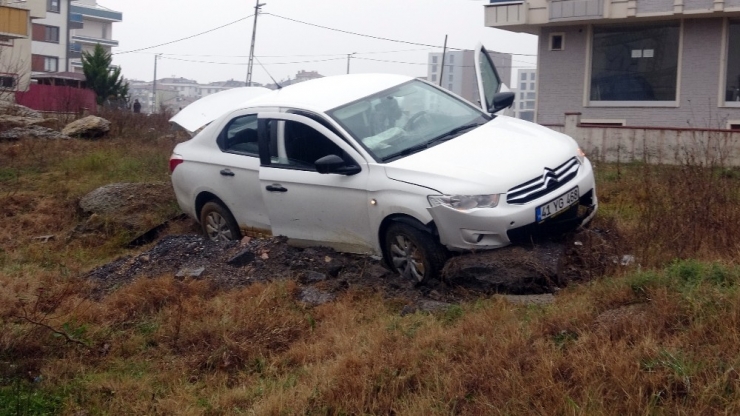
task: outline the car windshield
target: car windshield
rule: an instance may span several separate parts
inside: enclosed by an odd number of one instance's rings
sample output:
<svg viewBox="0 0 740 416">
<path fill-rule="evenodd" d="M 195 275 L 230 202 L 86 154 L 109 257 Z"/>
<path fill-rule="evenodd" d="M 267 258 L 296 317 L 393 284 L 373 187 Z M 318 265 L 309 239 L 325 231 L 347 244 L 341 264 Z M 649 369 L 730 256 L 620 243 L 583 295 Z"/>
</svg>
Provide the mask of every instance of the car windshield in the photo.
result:
<svg viewBox="0 0 740 416">
<path fill-rule="evenodd" d="M 373 155 L 376 161 L 388 162 L 425 149 L 434 145 L 453 138 L 490 120 L 489 116 L 470 104 L 424 82 L 414 80 L 337 108 L 327 113 L 333 118 Z"/>
</svg>

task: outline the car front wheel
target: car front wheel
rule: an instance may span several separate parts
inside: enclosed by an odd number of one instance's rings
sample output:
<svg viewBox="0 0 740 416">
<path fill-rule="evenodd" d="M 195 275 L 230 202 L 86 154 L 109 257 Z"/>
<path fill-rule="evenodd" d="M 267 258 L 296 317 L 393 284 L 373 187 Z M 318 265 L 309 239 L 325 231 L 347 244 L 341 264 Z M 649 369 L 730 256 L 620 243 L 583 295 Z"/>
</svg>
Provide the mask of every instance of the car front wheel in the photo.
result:
<svg viewBox="0 0 740 416">
<path fill-rule="evenodd" d="M 388 262 L 391 268 L 402 276 L 413 279 L 419 283 L 429 279 L 438 277 L 447 259 L 447 251 L 435 241 L 430 234 L 405 223 L 394 223 L 388 229 L 385 236 L 385 243 L 384 247 Z"/>
<path fill-rule="evenodd" d="M 200 220 L 203 231 L 207 238 L 213 241 L 224 241 L 237 240 L 241 238 L 241 234 L 235 219 L 228 209 L 218 202 L 212 201 L 205 204 L 201 211 Z"/>
</svg>

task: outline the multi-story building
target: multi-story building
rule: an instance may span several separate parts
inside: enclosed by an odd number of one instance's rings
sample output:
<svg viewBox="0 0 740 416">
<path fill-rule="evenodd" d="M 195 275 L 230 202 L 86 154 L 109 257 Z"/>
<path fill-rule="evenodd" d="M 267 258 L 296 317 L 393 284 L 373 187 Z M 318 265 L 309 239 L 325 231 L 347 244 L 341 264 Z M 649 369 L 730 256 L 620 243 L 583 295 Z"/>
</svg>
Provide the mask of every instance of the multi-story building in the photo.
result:
<svg viewBox="0 0 740 416">
<path fill-rule="evenodd" d="M 35 75 L 43 73 L 63 72 L 67 71 L 70 51 L 69 44 L 69 33 L 71 16 L 69 10 L 70 0 L 45 0 L 46 8 L 46 18 L 34 21 L 32 29 L 32 73 Z M 76 25 L 81 25 L 80 18 L 78 15 Z"/>
<path fill-rule="evenodd" d="M 581 123 L 658 127 L 740 128 L 740 0 L 490 0 L 484 9 L 486 26 L 539 35 L 538 59 L 536 121 L 543 124 L 562 124 L 566 112 L 581 113 Z"/>
<path fill-rule="evenodd" d="M 0 92 L 26 91 L 30 83 L 32 54 L 32 20 L 46 18 L 46 0 L 29 0 L 25 1 L 9 0 L 0 0 Z M 12 94 L 0 94 L 0 99 L 13 99 Z"/>
<path fill-rule="evenodd" d="M 444 68 L 442 68 L 442 53 L 430 53 L 428 57 L 428 71 L 427 80 L 448 90 L 474 103 L 479 102 L 479 96 L 475 71 L 474 50 L 462 50 L 460 51 L 449 51 L 445 53 L 445 59 Z M 498 70 L 499 76 L 504 84 L 511 87 L 511 54 L 488 52 Z"/>
<path fill-rule="evenodd" d="M 73 24 L 70 28 L 69 66 L 67 70 L 73 72 L 82 72 L 81 52 L 92 52 L 98 43 L 110 54 L 113 47 L 119 46 L 119 42 L 112 37 L 113 23 L 121 22 L 123 18 L 122 13 L 101 6 L 94 0 L 77 0 L 70 3 L 70 20 Z M 81 27 L 76 23 L 81 19 Z"/>
<path fill-rule="evenodd" d="M 536 97 L 536 79 L 537 73 L 536 69 L 518 69 L 516 79 L 514 85 L 516 88 L 511 90 L 516 94 L 513 110 L 514 117 L 529 121 L 534 121 L 535 117 Z"/>
</svg>

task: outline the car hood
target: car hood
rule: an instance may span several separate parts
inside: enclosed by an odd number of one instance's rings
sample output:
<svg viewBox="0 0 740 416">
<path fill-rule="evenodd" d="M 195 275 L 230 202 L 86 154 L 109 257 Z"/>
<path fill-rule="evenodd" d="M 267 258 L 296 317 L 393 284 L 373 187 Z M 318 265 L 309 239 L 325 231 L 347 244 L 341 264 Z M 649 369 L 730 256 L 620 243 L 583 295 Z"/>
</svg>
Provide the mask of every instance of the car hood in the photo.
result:
<svg viewBox="0 0 740 416">
<path fill-rule="evenodd" d="M 233 110 L 239 106 L 272 91 L 268 89 L 260 87 L 242 87 L 227 90 L 206 96 L 192 103 L 184 108 L 176 115 L 170 119 L 170 122 L 175 123 L 179 125 L 192 134 L 193 133 L 227 112 Z"/>
<path fill-rule="evenodd" d="M 510 188 L 542 175 L 545 167 L 555 168 L 575 156 L 578 147 L 575 141 L 568 136 L 533 123 L 505 116 L 498 116 L 483 126 L 423 151 L 389 163 L 385 167 L 387 176 L 392 179 L 433 189 L 444 194 L 459 194 L 468 195 L 506 193 Z"/>
</svg>

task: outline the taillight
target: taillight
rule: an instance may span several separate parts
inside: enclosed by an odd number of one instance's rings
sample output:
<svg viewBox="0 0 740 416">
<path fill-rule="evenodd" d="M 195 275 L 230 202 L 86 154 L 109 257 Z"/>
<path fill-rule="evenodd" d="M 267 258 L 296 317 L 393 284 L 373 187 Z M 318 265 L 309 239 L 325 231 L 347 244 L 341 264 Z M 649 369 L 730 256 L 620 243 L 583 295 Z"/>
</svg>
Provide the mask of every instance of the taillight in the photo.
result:
<svg viewBox="0 0 740 416">
<path fill-rule="evenodd" d="M 184 160 L 181 156 L 174 154 L 170 157 L 169 164 L 169 169 L 170 173 L 173 173 L 176 167 L 180 164 L 184 162 Z"/>
</svg>

